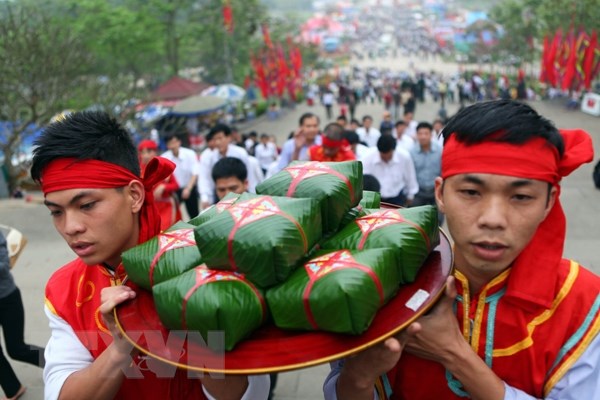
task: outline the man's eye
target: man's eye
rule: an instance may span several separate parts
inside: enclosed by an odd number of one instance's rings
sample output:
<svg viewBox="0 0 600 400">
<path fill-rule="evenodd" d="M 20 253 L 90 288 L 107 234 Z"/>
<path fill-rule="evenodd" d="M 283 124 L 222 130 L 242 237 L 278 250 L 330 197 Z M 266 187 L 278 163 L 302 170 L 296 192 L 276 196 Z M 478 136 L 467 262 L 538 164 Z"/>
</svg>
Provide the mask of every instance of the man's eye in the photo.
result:
<svg viewBox="0 0 600 400">
<path fill-rule="evenodd" d="M 61 215 L 63 213 L 59 210 L 50 210 L 50 214 L 52 217 L 56 217 Z"/>
<path fill-rule="evenodd" d="M 533 197 L 528 195 L 522 194 L 517 194 L 513 197 L 517 200 L 521 201 L 525 201 L 533 199 Z"/>
<path fill-rule="evenodd" d="M 94 206 L 96 202 L 89 202 L 81 205 L 80 208 L 83 210 L 88 210 L 94 207 Z"/>
<path fill-rule="evenodd" d="M 469 189 L 465 189 L 460 191 L 463 194 L 469 196 L 475 196 L 479 193 L 475 190 Z"/>
</svg>

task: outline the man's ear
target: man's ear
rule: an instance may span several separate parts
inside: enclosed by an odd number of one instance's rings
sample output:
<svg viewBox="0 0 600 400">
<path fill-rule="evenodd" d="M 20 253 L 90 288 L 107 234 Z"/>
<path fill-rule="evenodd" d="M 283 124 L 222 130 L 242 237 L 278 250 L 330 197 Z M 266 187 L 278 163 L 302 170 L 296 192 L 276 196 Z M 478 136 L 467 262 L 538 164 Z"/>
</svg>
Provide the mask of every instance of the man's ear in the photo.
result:
<svg viewBox="0 0 600 400">
<path fill-rule="evenodd" d="M 554 206 L 558 197 L 558 189 L 556 186 L 552 186 L 548 194 L 548 200 L 546 205 L 546 209 L 544 213 L 544 220 L 550 212 Z"/>
<path fill-rule="evenodd" d="M 445 211 L 444 209 L 445 207 L 443 199 L 443 194 L 444 182 L 443 178 L 439 177 L 437 177 L 434 182 L 435 186 L 435 199 L 437 204 L 438 210 L 442 213 L 446 212 Z"/>
<path fill-rule="evenodd" d="M 145 199 L 145 190 L 143 185 L 139 180 L 131 180 L 127 187 L 128 195 L 130 199 L 131 203 L 131 207 L 132 213 L 136 213 L 140 211 Z"/>
<path fill-rule="evenodd" d="M 248 185 L 249 187 L 248 179 L 246 179 L 245 181 L 244 179 L 243 186 L 243 190 L 244 192 L 248 192 Z"/>
</svg>

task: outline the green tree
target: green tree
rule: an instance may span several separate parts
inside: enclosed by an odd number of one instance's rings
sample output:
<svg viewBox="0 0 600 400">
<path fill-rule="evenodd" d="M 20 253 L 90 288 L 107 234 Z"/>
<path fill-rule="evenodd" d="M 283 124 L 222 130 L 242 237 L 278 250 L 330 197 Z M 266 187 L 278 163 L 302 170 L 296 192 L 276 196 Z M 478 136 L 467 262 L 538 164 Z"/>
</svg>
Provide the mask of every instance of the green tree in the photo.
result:
<svg viewBox="0 0 600 400">
<path fill-rule="evenodd" d="M 1 5 L 0 16 L 0 92 L 3 96 L 0 108 L 0 120 L 9 122 L 0 133 L 0 148 L 4 157 L 4 167 L 8 175 L 9 190 L 14 190 L 20 170 L 12 162 L 13 157 L 28 134 L 32 134 L 31 127 L 44 125 L 54 115 L 64 109 L 71 95 L 81 84 L 86 65 L 93 59 L 74 31 L 42 6 L 24 2 L 12 4 L 8 2 Z"/>
</svg>

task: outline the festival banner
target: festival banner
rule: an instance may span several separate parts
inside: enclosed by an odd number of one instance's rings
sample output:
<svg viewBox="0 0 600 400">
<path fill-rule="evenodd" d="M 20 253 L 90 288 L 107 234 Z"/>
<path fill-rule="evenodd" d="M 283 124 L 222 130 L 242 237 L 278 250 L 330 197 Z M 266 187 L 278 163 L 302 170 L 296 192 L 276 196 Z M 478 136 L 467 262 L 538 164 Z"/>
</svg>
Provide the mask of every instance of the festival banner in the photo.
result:
<svg viewBox="0 0 600 400">
<path fill-rule="evenodd" d="M 583 63 L 584 79 L 584 87 L 589 90 L 594 76 L 594 67 L 600 65 L 599 61 L 600 59 L 600 52 L 598 44 L 597 32 L 598 31 L 594 30 L 591 36 L 589 46 L 587 47 L 586 52 Z M 596 72 L 597 74 L 597 67 Z"/>
<path fill-rule="evenodd" d="M 234 26 L 233 19 L 233 14 L 231 5 L 230 0 L 223 0 L 222 12 L 223 18 L 223 23 L 226 30 L 229 34 L 233 33 Z"/>
</svg>

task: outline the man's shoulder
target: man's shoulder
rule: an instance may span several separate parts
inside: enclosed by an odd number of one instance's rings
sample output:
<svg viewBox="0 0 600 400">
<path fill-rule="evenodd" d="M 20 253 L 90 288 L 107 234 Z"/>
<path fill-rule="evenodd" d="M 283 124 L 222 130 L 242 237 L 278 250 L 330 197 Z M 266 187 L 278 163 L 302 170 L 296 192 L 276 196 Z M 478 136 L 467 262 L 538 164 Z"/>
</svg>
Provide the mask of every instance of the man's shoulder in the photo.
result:
<svg viewBox="0 0 600 400">
<path fill-rule="evenodd" d="M 234 145 L 229 144 L 228 149 L 228 156 L 235 157 L 243 159 L 247 159 L 248 155 L 248 153 L 244 148 Z"/>
</svg>

